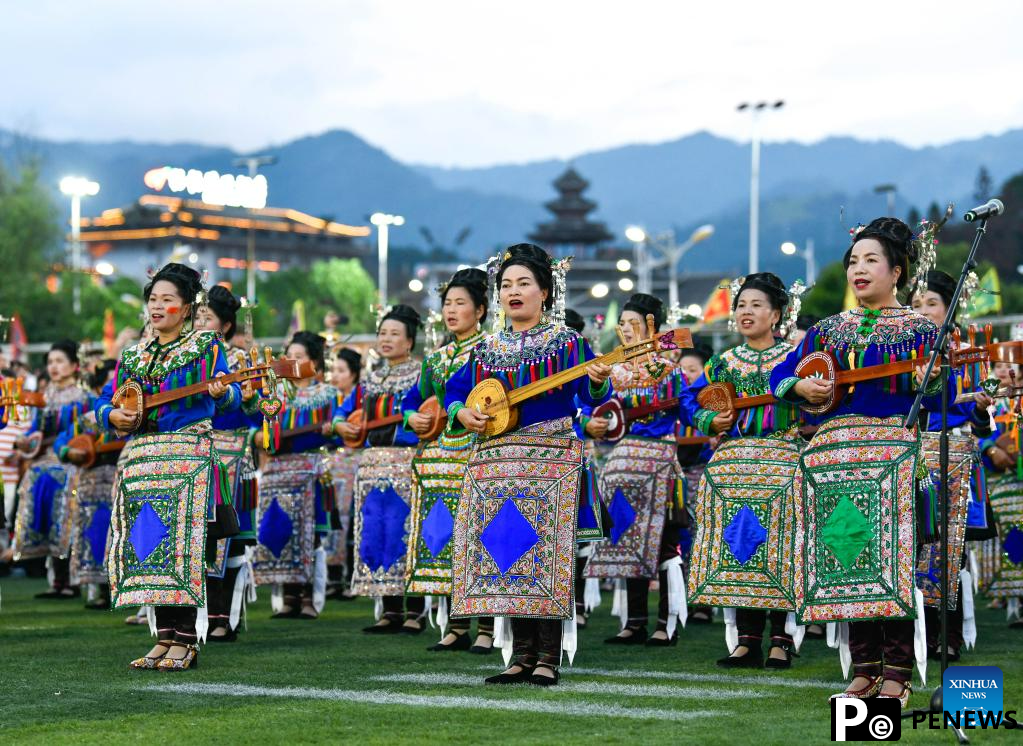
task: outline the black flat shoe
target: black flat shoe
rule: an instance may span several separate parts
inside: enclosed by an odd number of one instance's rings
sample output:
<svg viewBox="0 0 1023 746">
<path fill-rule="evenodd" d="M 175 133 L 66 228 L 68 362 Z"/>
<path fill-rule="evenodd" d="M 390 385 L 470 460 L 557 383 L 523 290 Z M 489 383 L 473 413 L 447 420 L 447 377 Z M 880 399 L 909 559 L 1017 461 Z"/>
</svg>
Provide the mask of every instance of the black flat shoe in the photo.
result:
<svg viewBox="0 0 1023 746">
<path fill-rule="evenodd" d="M 238 637 L 237 631 L 228 627 L 226 634 L 219 636 L 213 635 L 211 634 L 207 635 L 207 642 L 214 643 L 226 643 L 235 642 Z"/>
<path fill-rule="evenodd" d="M 666 637 L 664 638 L 660 638 L 651 636 L 643 643 L 648 647 L 663 647 L 676 646 L 678 642 L 678 632 L 676 631 L 671 638 Z"/>
<path fill-rule="evenodd" d="M 534 673 L 529 677 L 529 683 L 534 686 L 547 687 L 553 686 L 558 684 L 560 679 L 559 670 L 546 666 L 538 666 L 538 668 L 547 668 L 553 672 L 553 677 L 544 676 Z"/>
<path fill-rule="evenodd" d="M 279 612 L 272 614 L 271 619 L 292 619 L 297 618 L 300 612 L 300 607 L 296 607 L 286 606 Z"/>
<path fill-rule="evenodd" d="M 626 636 L 618 635 L 608 638 L 604 640 L 605 644 L 616 645 L 642 645 L 646 642 L 648 635 L 645 628 L 641 628 L 635 629 L 627 627 L 623 631 L 628 631 L 632 633 Z"/>
<path fill-rule="evenodd" d="M 470 642 L 468 634 L 463 634 L 457 634 L 455 639 L 452 643 L 445 645 L 439 642 L 427 648 L 428 652 L 464 651 L 470 649 Z"/>
<path fill-rule="evenodd" d="M 805 639 L 823 639 L 827 636 L 821 625 L 812 624 L 807 626 L 805 633 Z"/>
<path fill-rule="evenodd" d="M 397 634 L 402 631 L 402 626 L 395 622 L 388 620 L 381 620 L 381 622 L 362 629 L 363 633 L 374 635 L 382 635 Z"/>
<path fill-rule="evenodd" d="M 696 612 L 689 615 L 687 619 L 687 624 L 694 624 L 703 625 L 712 623 L 712 617 L 704 612 Z"/>
<path fill-rule="evenodd" d="M 63 589 L 53 589 L 35 594 L 34 599 L 59 600 L 71 599 L 80 597 L 80 590 L 77 588 L 67 588 Z"/>
<path fill-rule="evenodd" d="M 779 659 L 768 656 L 764 661 L 764 669 L 783 670 L 791 668 L 792 658 L 799 656 L 794 651 L 786 647 L 776 646 L 772 646 L 772 650 L 776 647 L 781 649 L 786 655 L 785 659 Z"/>
<path fill-rule="evenodd" d="M 758 669 L 763 668 L 764 664 L 762 651 L 758 649 L 750 649 L 747 653 L 741 656 L 728 656 L 717 661 L 717 666 L 724 668 L 741 668 Z"/>
<path fill-rule="evenodd" d="M 484 680 L 484 684 L 493 684 L 498 685 L 524 683 L 529 682 L 532 673 L 531 669 L 521 667 L 519 672 L 510 674 L 504 673 L 489 677 Z"/>
<path fill-rule="evenodd" d="M 425 629 L 426 625 L 421 622 L 415 622 L 419 626 L 411 627 L 407 623 L 400 625 L 400 632 L 403 634 L 412 636 L 421 634 Z"/>
<path fill-rule="evenodd" d="M 469 653 L 479 655 L 489 655 L 494 651 L 493 640 L 493 635 L 486 633 L 478 633 L 476 638 L 482 637 L 486 637 L 491 640 L 491 646 L 485 646 L 474 644 L 469 648 Z"/>
</svg>

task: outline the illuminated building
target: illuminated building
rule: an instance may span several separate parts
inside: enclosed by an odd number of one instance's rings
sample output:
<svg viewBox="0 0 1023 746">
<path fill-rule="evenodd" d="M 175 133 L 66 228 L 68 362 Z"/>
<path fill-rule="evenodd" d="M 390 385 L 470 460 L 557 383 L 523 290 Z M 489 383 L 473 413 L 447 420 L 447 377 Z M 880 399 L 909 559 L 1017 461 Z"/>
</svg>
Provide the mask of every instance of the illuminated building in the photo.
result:
<svg viewBox="0 0 1023 746">
<path fill-rule="evenodd" d="M 306 267 L 314 261 L 335 258 L 363 258 L 373 252 L 368 240 L 371 232 L 369 226 L 351 226 L 314 217 L 296 210 L 267 207 L 253 209 L 212 204 L 197 200 L 162 194 L 145 194 L 129 207 L 106 210 L 98 217 L 81 219 L 81 238 L 93 266 L 111 266 L 116 273 L 145 283 L 148 269 L 159 267 L 169 261 L 178 261 L 209 272 L 210 282 L 230 281 L 244 292 L 244 275 L 249 228 L 255 231 L 259 272 L 272 272 L 297 266 Z"/>
</svg>

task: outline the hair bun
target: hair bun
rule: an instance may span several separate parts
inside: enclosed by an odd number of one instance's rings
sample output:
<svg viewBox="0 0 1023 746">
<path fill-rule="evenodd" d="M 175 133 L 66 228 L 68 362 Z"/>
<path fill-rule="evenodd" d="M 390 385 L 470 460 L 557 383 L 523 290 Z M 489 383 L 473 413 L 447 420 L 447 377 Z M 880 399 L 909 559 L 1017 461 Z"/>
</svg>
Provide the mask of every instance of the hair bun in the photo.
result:
<svg viewBox="0 0 1023 746">
<path fill-rule="evenodd" d="M 734 311 L 737 306 L 738 300 L 744 290 L 749 289 L 755 289 L 765 293 L 774 309 L 782 310 L 788 305 L 789 295 L 782 281 L 776 274 L 769 272 L 760 272 L 746 276 L 738 292 L 732 300 L 732 307 Z"/>
<path fill-rule="evenodd" d="M 575 309 L 565 309 L 565 319 L 564 317 L 565 326 L 575 331 L 580 334 L 582 334 L 585 328 L 585 319 Z"/>
<path fill-rule="evenodd" d="M 526 243 L 521 243 L 510 246 L 506 250 L 502 259 L 502 265 L 512 259 L 518 259 L 541 263 L 550 264 L 552 260 L 551 255 L 542 248 L 534 244 Z"/>
<path fill-rule="evenodd" d="M 882 217 L 872 221 L 856 236 L 856 240 L 867 238 L 880 238 L 885 239 L 892 250 L 905 257 L 911 262 L 916 262 L 918 253 L 917 249 L 913 242 L 913 234 L 908 225 L 899 219 L 890 217 Z"/>
<path fill-rule="evenodd" d="M 666 313 L 663 302 L 658 298 L 652 295 L 644 293 L 634 293 L 623 306 L 623 311 L 630 310 L 640 314 L 644 319 L 648 315 L 653 315 L 655 326 L 659 327 L 666 321 Z"/>
<path fill-rule="evenodd" d="M 473 285 L 481 287 L 485 290 L 487 285 L 487 273 L 479 268 L 473 267 L 458 270 L 452 276 L 448 286 L 466 286 Z"/>
<path fill-rule="evenodd" d="M 229 290 L 221 285 L 214 285 L 207 293 L 209 304 L 219 306 L 231 312 L 237 312 L 241 307 L 241 301 Z"/>
<path fill-rule="evenodd" d="M 384 316 L 382 322 L 391 319 L 410 324 L 415 328 L 423 327 L 420 315 L 415 309 L 410 306 L 403 304 L 399 304 L 392 307 Z"/>
</svg>

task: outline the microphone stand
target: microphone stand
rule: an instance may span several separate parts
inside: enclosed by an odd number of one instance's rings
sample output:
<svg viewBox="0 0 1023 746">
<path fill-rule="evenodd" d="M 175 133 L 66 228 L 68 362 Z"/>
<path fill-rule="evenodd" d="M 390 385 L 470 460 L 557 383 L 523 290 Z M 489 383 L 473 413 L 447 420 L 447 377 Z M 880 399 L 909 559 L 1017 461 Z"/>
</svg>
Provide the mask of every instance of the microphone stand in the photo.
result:
<svg viewBox="0 0 1023 746">
<path fill-rule="evenodd" d="M 976 255 L 986 229 L 988 219 L 985 215 L 978 223 L 974 239 L 960 275 L 923 376 L 924 383 L 918 390 L 913 404 L 904 422 L 906 428 L 913 428 L 918 422 L 925 389 L 938 357 L 942 354 L 941 377 L 943 382 L 941 400 L 941 428 L 939 436 L 939 469 L 941 476 L 939 496 L 942 513 L 939 558 L 941 568 L 940 583 L 940 669 L 942 681 L 933 692 L 929 706 L 926 710 L 911 710 L 902 715 L 903 719 L 912 717 L 918 712 L 939 714 L 944 722 L 942 695 L 943 674 L 948 666 L 947 626 L 948 622 L 948 536 L 949 502 L 948 483 L 949 443 L 948 420 L 949 399 L 947 381 L 951 371 L 950 361 L 947 349 L 965 283 L 969 274 L 977 265 Z M 961 727 L 949 724 L 960 744 L 968 744 L 969 740 Z"/>
</svg>

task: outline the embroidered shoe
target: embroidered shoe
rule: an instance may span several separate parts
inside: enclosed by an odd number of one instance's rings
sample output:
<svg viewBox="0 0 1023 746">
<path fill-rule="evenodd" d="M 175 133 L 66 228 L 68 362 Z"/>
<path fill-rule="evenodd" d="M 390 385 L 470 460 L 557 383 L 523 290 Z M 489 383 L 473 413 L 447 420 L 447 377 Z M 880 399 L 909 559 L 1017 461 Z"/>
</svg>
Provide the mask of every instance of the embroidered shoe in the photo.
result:
<svg viewBox="0 0 1023 746">
<path fill-rule="evenodd" d="M 157 663 L 157 669 L 161 671 L 181 671 L 198 667 L 198 645 L 189 644 L 182 646 L 186 648 L 186 653 L 182 658 L 172 659 L 165 657 Z"/>
<path fill-rule="evenodd" d="M 829 699 L 847 698 L 867 699 L 877 697 L 884 680 L 880 675 L 876 677 L 862 677 L 869 679 L 869 683 L 860 689 L 853 690 L 849 690 L 831 695 Z"/>
<path fill-rule="evenodd" d="M 156 656 L 145 656 L 135 659 L 128 664 L 130 669 L 135 670 L 150 670 L 155 669 L 174 643 L 172 640 L 159 640 L 156 645 L 164 647 L 164 652 Z"/>
<path fill-rule="evenodd" d="M 900 701 L 901 709 L 906 709 L 909 698 L 912 692 L 912 687 L 910 683 L 906 682 L 900 682 L 893 680 L 888 680 L 899 685 L 903 688 L 898 694 L 888 694 L 880 693 L 880 688 L 877 697 L 879 699 L 896 699 Z"/>
</svg>

